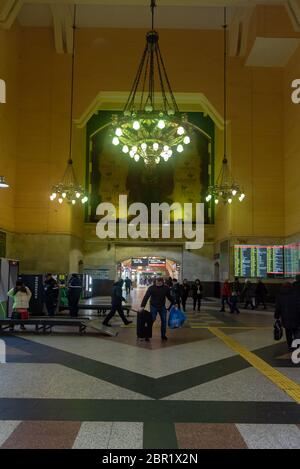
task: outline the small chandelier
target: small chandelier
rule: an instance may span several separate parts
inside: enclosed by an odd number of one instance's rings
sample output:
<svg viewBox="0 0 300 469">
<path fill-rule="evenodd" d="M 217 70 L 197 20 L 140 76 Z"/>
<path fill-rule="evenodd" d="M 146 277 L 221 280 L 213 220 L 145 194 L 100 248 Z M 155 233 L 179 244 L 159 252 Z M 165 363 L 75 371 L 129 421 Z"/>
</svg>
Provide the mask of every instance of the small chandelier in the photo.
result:
<svg viewBox="0 0 300 469">
<path fill-rule="evenodd" d="M 88 197 L 85 192 L 84 188 L 78 183 L 73 166 L 72 153 L 73 122 L 73 113 L 74 91 L 74 73 L 75 51 L 75 41 L 76 19 L 76 4 L 74 7 L 73 42 L 72 63 L 71 93 L 70 114 L 70 133 L 69 156 L 67 167 L 61 180 L 61 181 L 52 187 L 52 193 L 50 196 L 51 201 L 57 200 L 61 204 L 65 201 L 70 204 L 74 205 L 80 201 L 84 204 L 88 201 Z"/>
<path fill-rule="evenodd" d="M 245 194 L 243 190 L 233 177 L 228 166 L 227 147 L 227 27 L 228 29 L 227 20 L 227 9 L 225 6 L 224 11 L 224 26 L 223 24 L 224 32 L 224 156 L 221 169 L 215 184 L 208 187 L 206 201 L 209 202 L 213 199 L 216 206 L 220 200 L 225 204 L 231 204 L 234 198 L 238 198 L 241 203 L 245 199 Z"/>
<path fill-rule="evenodd" d="M 4 176 L 0 176 L 0 188 L 9 188 L 9 184 L 6 181 Z"/>
<path fill-rule="evenodd" d="M 137 162 L 142 159 L 147 166 L 152 167 L 161 162 L 161 160 L 167 161 L 174 154 L 183 152 L 185 145 L 189 144 L 191 140 L 188 132 L 190 127 L 186 115 L 180 113 L 173 93 L 170 84 L 159 46 L 159 35 L 154 29 L 154 13 L 157 1 L 151 0 L 152 28 L 146 35 L 146 44 L 130 94 L 121 116 L 112 115 L 112 143 L 116 146 L 122 145 L 122 152 L 128 155 Z M 157 103 L 155 95 L 156 82 L 158 83 L 161 102 Z M 137 96 L 138 89 L 142 92 Z"/>
</svg>

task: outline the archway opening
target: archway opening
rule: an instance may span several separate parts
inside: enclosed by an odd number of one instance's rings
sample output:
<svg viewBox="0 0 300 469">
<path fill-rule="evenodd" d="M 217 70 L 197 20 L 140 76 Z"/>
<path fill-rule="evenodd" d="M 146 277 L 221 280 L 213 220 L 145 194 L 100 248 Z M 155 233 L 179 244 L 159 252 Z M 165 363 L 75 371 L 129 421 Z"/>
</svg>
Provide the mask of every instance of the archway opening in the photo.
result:
<svg viewBox="0 0 300 469">
<path fill-rule="evenodd" d="M 126 259 L 118 263 L 117 269 L 118 277 L 123 279 L 130 278 L 132 282 L 133 287 L 138 288 L 146 287 L 152 284 L 154 277 L 162 277 L 165 279 L 170 278 L 168 277 L 179 279 L 181 266 L 177 261 L 168 258 L 155 256 L 144 256 L 142 257 L 138 257 Z"/>
</svg>

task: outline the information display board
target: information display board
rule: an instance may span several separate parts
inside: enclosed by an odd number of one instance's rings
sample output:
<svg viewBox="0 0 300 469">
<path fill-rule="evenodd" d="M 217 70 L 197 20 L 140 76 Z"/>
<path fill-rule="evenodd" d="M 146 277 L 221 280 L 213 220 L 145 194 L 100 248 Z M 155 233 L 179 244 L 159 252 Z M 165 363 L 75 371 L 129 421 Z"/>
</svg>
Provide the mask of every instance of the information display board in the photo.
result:
<svg viewBox="0 0 300 469">
<path fill-rule="evenodd" d="M 293 277 L 298 274 L 300 274 L 300 243 L 292 243 L 294 244 L 289 244 L 284 246 L 284 267 L 285 277 Z"/>
<path fill-rule="evenodd" d="M 261 278 L 276 277 L 282 277 L 284 274 L 284 247 L 281 245 L 277 246 L 263 245 L 234 245 L 234 275 L 237 277 L 244 277 L 248 278 L 255 277 Z"/>
</svg>

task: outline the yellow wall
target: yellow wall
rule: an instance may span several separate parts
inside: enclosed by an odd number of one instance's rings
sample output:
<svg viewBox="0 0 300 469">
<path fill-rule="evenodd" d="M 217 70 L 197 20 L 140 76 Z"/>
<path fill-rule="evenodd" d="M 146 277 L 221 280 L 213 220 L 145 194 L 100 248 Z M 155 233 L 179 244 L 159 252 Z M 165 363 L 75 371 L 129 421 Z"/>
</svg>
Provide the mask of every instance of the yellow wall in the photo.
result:
<svg viewBox="0 0 300 469">
<path fill-rule="evenodd" d="M 284 146 L 285 187 L 285 234 L 289 236 L 300 233 L 300 185 L 299 181 L 300 169 L 300 129 L 299 125 L 300 119 L 300 104 L 293 104 L 291 98 L 292 89 L 291 86 L 292 80 L 300 78 L 300 48 L 298 48 L 289 63 L 285 71 L 284 90 L 285 90 L 284 101 L 284 129 L 285 133 Z"/>
<path fill-rule="evenodd" d="M 16 25 L 9 31 L 0 29 L 0 77 L 6 81 L 7 89 L 7 104 L 0 104 L 0 175 L 5 177 L 12 187 L 10 189 L 0 190 L 0 228 L 9 231 L 13 231 L 15 227 L 14 200 L 15 196 L 16 170 L 17 147 L 18 135 L 18 125 L 19 87 L 20 83 L 19 68 L 19 42 L 20 30 Z"/>
<path fill-rule="evenodd" d="M 16 207 L 17 219 L 22 221 L 16 229 L 28 232 L 71 232 L 78 235 L 80 224 L 71 220 L 70 211 L 49 203 L 47 190 L 60 176 L 64 169 L 68 152 L 68 114 L 70 83 L 70 56 L 55 54 L 51 30 L 23 28 L 22 33 L 21 68 L 20 135 L 18 149 L 19 156 Z M 231 126 L 232 170 L 244 184 L 248 197 L 241 207 L 231 209 L 230 222 L 221 223 L 219 238 L 225 237 L 230 233 L 238 235 L 281 235 L 283 230 L 283 205 L 278 188 L 283 189 L 282 160 L 282 71 L 274 69 L 261 70 L 245 67 L 241 59 L 231 59 L 229 74 L 229 115 Z M 100 91 L 120 91 L 129 90 L 144 44 L 144 30 L 84 29 L 78 31 L 77 42 L 75 90 L 75 118 L 80 118 Z M 217 110 L 222 114 L 222 31 L 185 31 L 163 30 L 160 35 L 162 48 L 173 89 L 177 92 L 203 92 Z M 76 156 L 80 178 L 84 181 L 84 147 Z M 222 213 L 220 218 L 227 218 L 227 214 Z M 268 211 L 268 219 L 263 215 Z"/>
</svg>

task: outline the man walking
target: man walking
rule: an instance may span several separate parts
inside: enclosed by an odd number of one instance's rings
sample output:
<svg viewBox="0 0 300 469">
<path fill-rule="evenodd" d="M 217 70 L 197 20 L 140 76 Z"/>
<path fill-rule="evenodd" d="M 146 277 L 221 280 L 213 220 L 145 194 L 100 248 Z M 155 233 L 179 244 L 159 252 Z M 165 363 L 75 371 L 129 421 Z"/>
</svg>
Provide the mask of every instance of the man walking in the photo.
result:
<svg viewBox="0 0 300 469">
<path fill-rule="evenodd" d="M 122 305 L 122 301 L 127 301 L 125 300 L 127 299 L 123 298 L 122 292 L 123 280 L 121 279 L 119 280 L 113 284 L 112 295 L 112 307 L 110 313 L 107 315 L 102 324 L 106 326 L 112 327 L 109 323 L 110 320 L 115 314 L 117 311 L 125 326 L 133 322 L 126 319 L 128 318 L 125 317 Z"/>
<path fill-rule="evenodd" d="M 127 296 L 130 292 L 132 287 L 132 280 L 128 277 L 125 278 L 125 284 L 126 294 Z"/>
<path fill-rule="evenodd" d="M 170 293 L 170 290 L 168 286 L 164 284 L 162 277 L 157 277 L 155 284 L 150 286 L 147 290 L 142 301 L 140 311 L 142 312 L 148 301 L 150 298 L 150 310 L 152 317 L 153 321 L 155 321 L 158 313 L 160 317 L 161 321 L 161 338 L 163 341 L 167 340 L 166 332 L 167 322 L 167 311 L 165 303 L 167 298 L 173 305 L 173 299 Z"/>
</svg>

